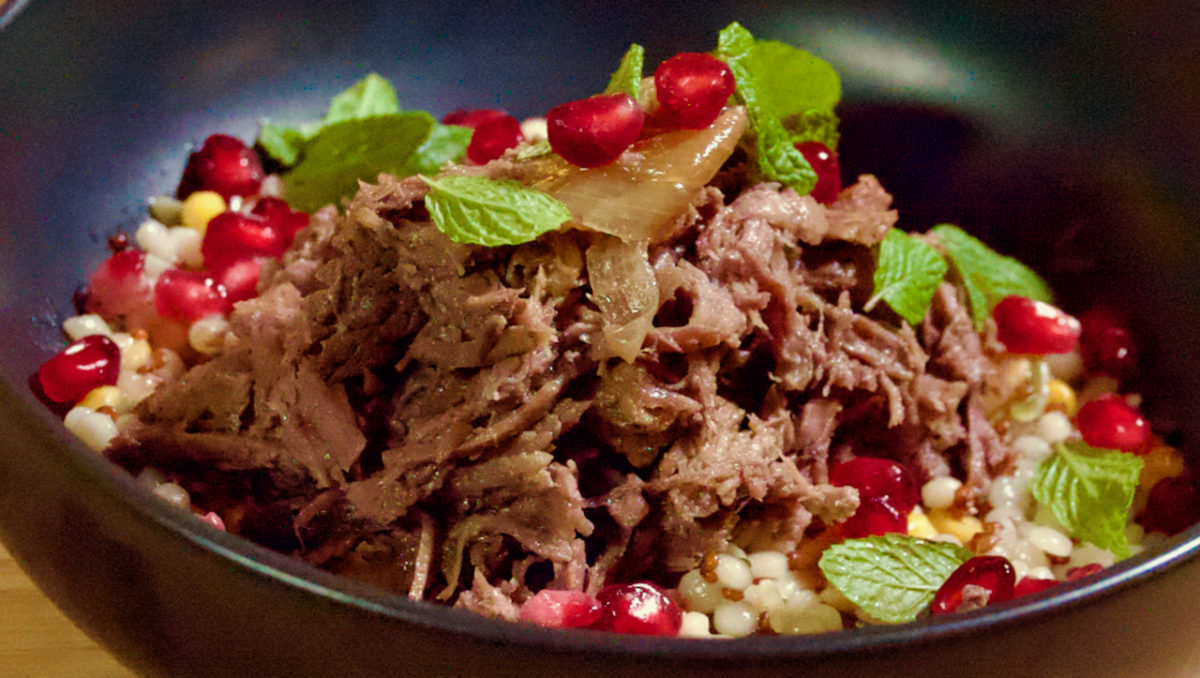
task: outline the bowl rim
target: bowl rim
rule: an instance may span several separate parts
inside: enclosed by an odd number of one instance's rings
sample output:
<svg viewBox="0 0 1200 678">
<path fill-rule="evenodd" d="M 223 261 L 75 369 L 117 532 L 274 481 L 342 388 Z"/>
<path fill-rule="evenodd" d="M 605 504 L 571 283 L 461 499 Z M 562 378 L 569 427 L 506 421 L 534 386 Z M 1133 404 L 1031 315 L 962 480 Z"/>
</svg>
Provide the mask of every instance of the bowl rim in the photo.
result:
<svg viewBox="0 0 1200 678">
<path fill-rule="evenodd" d="M 553 629 L 495 619 L 432 602 L 414 600 L 327 571 L 235 535 L 214 529 L 199 518 L 159 500 L 127 471 L 88 449 L 64 429 L 51 411 L 16 394 L 10 383 L 0 383 L 0 403 L 17 410 L 10 413 L 36 424 L 47 439 L 66 447 L 66 459 L 98 490 L 126 504 L 136 516 L 237 567 L 243 575 L 289 587 L 350 610 L 437 632 L 450 632 L 512 647 L 663 660 L 683 658 L 715 660 L 754 656 L 763 660 L 826 657 L 868 650 L 877 652 L 944 642 L 1045 620 L 1050 616 L 1090 606 L 1167 573 L 1200 556 L 1200 523 L 1175 536 L 1165 548 L 1147 550 L 1106 568 L 1102 573 L 1059 585 L 1042 592 L 971 612 L 925 618 L 899 625 L 872 625 L 836 632 L 799 636 L 755 636 L 700 643 L 690 638 L 623 635 L 621 644 L 612 643 L 610 634 L 570 629 Z"/>
</svg>

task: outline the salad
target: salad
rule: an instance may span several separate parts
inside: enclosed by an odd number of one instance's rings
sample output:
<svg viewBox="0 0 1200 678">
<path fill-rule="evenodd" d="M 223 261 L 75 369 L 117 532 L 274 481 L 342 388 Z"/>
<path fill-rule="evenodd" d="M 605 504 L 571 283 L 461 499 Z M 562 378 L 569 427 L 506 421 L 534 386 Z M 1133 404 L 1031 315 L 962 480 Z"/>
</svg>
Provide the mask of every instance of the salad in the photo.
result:
<svg viewBox="0 0 1200 678">
<path fill-rule="evenodd" d="M 818 633 L 992 606 L 1095 573 L 1197 522 L 1200 500 L 1180 452 L 1157 436 L 1127 386 L 1138 369 L 1134 330 L 1111 308 L 1068 315 L 1036 272 L 950 224 L 907 233 L 880 180 L 865 174 L 844 187 L 837 155 L 840 82 L 829 64 L 791 45 L 757 39 L 736 22 L 721 32 L 714 51 L 677 54 L 647 73 L 643 48 L 631 45 L 604 90 L 522 121 L 499 110 L 456 111 L 442 117 L 403 109 L 388 81 L 373 73 L 334 98 L 322 119 L 297 126 L 268 121 L 254 144 L 215 133 L 189 156 L 174 197 L 156 197 L 136 234 L 117 234 L 62 327 L 72 343 L 40 366 L 35 384 L 80 440 L 140 478 L 155 494 L 207 523 L 329 570 L 391 591 L 500 618 L 562 628 L 693 637 Z"/>
</svg>

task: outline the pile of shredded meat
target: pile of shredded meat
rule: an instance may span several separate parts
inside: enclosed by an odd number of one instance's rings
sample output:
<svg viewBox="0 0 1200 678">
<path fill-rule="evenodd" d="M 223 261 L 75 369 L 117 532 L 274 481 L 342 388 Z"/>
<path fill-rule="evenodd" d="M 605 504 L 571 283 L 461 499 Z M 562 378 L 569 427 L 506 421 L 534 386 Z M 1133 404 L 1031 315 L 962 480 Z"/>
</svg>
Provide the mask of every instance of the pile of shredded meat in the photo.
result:
<svg viewBox="0 0 1200 678">
<path fill-rule="evenodd" d="M 966 479 L 965 502 L 1013 458 L 987 418 L 987 405 L 999 379 L 954 285 L 943 283 L 923 324 L 912 328 L 882 306 L 861 312 L 872 291 L 875 246 L 897 219 L 890 197 L 872 176 L 863 176 L 828 207 L 774 184 L 743 185 L 728 171 L 696 193 L 667 240 L 649 246 L 647 260 L 658 288 L 658 308 L 633 360 L 613 355 L 599 339 L 605 331 L 599 297 L 588 281 L 589 251 L 611 237 L 576 229 L 551 233 L 525 245 L 489 248 L 454 243 L 433 225 L 424 206 L 425 182 L 384 176 L 360 189 L 343 213 L 329 207 L 315 214 L 281 262 L 265 265 L 257 297 L 236 305 L 225 349 L 142 401 L 108 454 L 133 472 L 150 465 L 189 489 L 194 503 L 222 514 L 230 531 L 330 570 L 419 598 L 444 601 L 491 616 L 515 618 L 519 604 L 544 587 L 595 592 L 605 584 L 641 578 L 672 585 L 681 573 L 728 544 L 790 551 L 815 527 L 853 514 L 857 492 L 827 484 L 829 464 L 861 453 L 898 459 L 924 480 L 953 472 Z M 495 178 L 520 174 L 515 164 L 502 159 L 483 170 Z"/>
</svg>

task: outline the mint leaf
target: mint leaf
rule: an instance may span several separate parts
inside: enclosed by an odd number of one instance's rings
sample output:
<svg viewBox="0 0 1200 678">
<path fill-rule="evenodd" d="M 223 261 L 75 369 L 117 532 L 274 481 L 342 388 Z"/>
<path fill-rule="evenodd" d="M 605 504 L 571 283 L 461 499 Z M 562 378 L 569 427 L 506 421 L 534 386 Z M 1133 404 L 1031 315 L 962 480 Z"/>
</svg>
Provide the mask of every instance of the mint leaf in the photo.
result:
<svg viewBox="0 0 1200 678">
<path fill-rule="evenodd" d="M 285 198 L 296 209 L 309 212 L 356 193 L 359 179 L 373 180 L 381 171 L 405 177 L 414 174 L 414 162 L 420 164 L 415 152 L 425 143 L 434 127 L 435 121 L 429 114 L 422 112 L 409 112 L 401 114 L 382 115 L 344 121 L 325 127 L 307 144 L 301 161 L 285 176 Z"/>
<path fill-rule="evenodd" d="M 624 55 L 618 68 L 612 75 L 608 84 L 603 94 L 612 94 L 622 92 L 627 94 L 635 100 L 639 100 L 644 63 L 644 47 L 634 42 Z"/>
<path fill-rule="evenodd" d="M 1058 444 L 1054 453 L 1039 465 L 1032 479 L 1031 492 L 1038 502 L 1049 508 L 1059 522 L 1070 531 L 1072 536 L 1110 550 L 1119 558 L 1129 557 L 1131 550 L 1125 532 L 1129 511 L 1144 462 L 1135 455 L 1114 450 L 1095 448 L 1078 441 Z"/>
<path fill-rule="evenodd" d="M 809 163 L 795 146 L 777 114 L 764 105 L 757 74 L 750 66 L 754 62 L 751 56 L 756 44 L 752 34 L 735 21 L 719 33 L 718 54 L 728 65 L 734 76 L 736 84 L 735 97 L 746 106 L 750 124 L 748 133 L 744 139 L 751 139 L 750 154 L 756 158 L 759 173 L 767 180 L 779 182 L 792 188 L 802 195 L 810 193 L 818 178 Z M 764 77 L 769 86 L 771 82 L 768 77 Z"/>
<path fill-rule="evenodd" d="M 825 577 L 845 596 L 873 617 L 887 623 L 902 623 L 914 620 L 929 604 L 936 592 L 950 575 L 973 554 L 968 550 L 953 544 L 926 540 L 899 534 L 889 534 L 848 540 L 830 546 L 820 558 L 818 565 Z"/>
<path fill-rule="evenodd" d="M 515 159 L 519 161 L 529 160 L 543 156 L 553 152 L 548 140 L 543 138 L 523 146 L 519 148 Z"/>
<path fill-rule="evenodd" d="M 543 233 L 557 229 L 572 218 L 566 205 L 546 193 L 528 188 L 516 181 L 508 180 L 503 181 L 471 176 L 450 176 L 434 179 L 422 176 L 431 189 L 425 199 L 425 204 L 435 225 L 454 241 L 488 246 L 515 245 L 534 240 Z"/>
<path fill-rule="evenodd" d="M 387 80 L 376 73 L 370 73 L 355 84 L 332 98 L 327 114 L 321 119 L 325 126 L 348 120 L 399 113 L 401 109 L 395 90 Z"/>
<path fill-rule="evenodd" d="M 982 329 L 994 306 L 1006 296 L 1017 295 L 1052 303 L 1053 297 L 1049 287 L 1041 277 L 1016 259 L 998 254 L 980 241 L 953 225 L 940 224 L 929 231 L 936 236 L 962 279 L 968 295 L 972 315 L 976 329 Z"/>
<path fill-rule="evenodd" d="M 830 64 L 808 52 L 782 42 L 755 39 L 748 53 L 741 61 L 753 76 L 758 87 L 760 103 L 766 112 L 782 119 L 811 110 L 832 112 L 840 100 L 842 92 L 839 77 Z"/>
<path fill-rule="evenodd" d="M 789 116 L 783 119 L 783 125 L 789 133 L 794 144 L 810 141 L 816 141 L 821 143 L 831 150 L 836 150 L 840 139 L 839 129 L 840 119 L 831 111 L 825 111 L 812 109 L 807 111 Z"/>
<path fill-rule="evenodd" d="M 437 174 L 446 163 L 459 161 L 464 156 L 472 135 L 473 129 L 460 126 L 435 123 L 426 140 L 414 152 L 408 163 L 409 174 Z"/>
<path fill-rule="evenodd" d="M 269 124 L 264 124 L 261 129 L 257 143 L 268 155 L 287 167 L 295 164 L 308 138 L 299 130 L 281 125 Z"/>
<path fill-rule="evenodd" d="M 888 231 L 880 245 L 877 268 L 874 273 L 874 293 L 864 308 L 868 311 L 880 300 L 884 300 L 898 315 L 914 326 L 922 321 L 930 305 L 933 296 L 949 267 L 935 248 L 895 228 Z"/>
</svg>

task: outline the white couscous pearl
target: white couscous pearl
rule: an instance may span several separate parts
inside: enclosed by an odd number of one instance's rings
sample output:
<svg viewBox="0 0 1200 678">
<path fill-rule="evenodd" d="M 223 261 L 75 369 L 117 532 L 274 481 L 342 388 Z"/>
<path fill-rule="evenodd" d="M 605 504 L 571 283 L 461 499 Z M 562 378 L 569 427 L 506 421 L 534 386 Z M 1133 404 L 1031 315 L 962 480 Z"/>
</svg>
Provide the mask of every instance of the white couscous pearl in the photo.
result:
<svg viewBox="0 0 1200 678">
<path fill-rule="evenodd" d="M 1104 567 L 1109 567 L 1115 563 L 1115 555 L 1110 551 L 1106 549 L 1102 549 L 1089 542 L 1083 542 L 1074 548 L 1069 558 L 1067 565 L 1068 569 L 1096 563 Z"/>
<path fill-rule="evenodd" d="M 126 411 L 131 408 L 153 392 L 161 382 L 161 378 L 153 374 L 145 374 L 137 372 L 123 370 L 119 373 L 117 386 L 121 391 L 123 402 L 122 410 Z"/>
<path fill-rule="evenodd" d="M 201 251 L 203 237 L 201 233 L 195 229 L 183 226 L 168 228 L 168 235 L 172 243 L 177 261 L 189 267 L 200 268 L 203 264 L 203 257 Z"/>
<path fill-rule="evenodd" d="M 198 352 L 207 355 L 211 355 L 219 351 L 224 344 L 225 335 L 229 328 L 229 323 L 221 314 L 208 315 L 196 321 L 189 327 L 188 334 L 189 345 Z"/>
<path fill-rule="evenodd" d="M 185 510 L 190 509 L 190 497 L 187 491 L 179 485 L 171 482 L 158 484 L 154 487 L 153 492 L 157 497 L 178 508 Z"/>
<path fill-rule="evenodd" d="M 1011 507 L 1023 509 L 1028 505 L 1028 495 L 1020 485 L 1011 476 L 1001 476 L 993 481 L 988 493 L 988 500 L 993 507 Z"/>
<path fill-rule="evenodd" d="M 174 263 L 152 253 L 146 253 L 144 260 L 144 275 L 151 281 L 156 281 L 159 276 L 164 272 L 172 268 Z"/>
<path fill-rule="evenodd" d="M 702 613 L 711 613 L 717 605 L 724 601 L 719 584 L 711 583 L 705 580 L 698 570 L 691 570 L 683 575 L 680 581 L 678 589 L 680 594 L 686 602 L 689 609 Z"/>
<path fill-rule="evenodd" d="M 1059 411 L 1052 411 L 1044 413 L 1037 423 L 1038 434 L 1051 445 L 1067 440 L 1072 432 L 1072 425 L 1067 415 Z"/>
<path fill-rule="evenodd" d="M 1017 437 L 1013 442 L 1013 447 L 1022 454 L 1025 458 L 1041 459 L 1047 456 L 1051 453 L 1052 449 L 1049 442 L 1043 437 L 1032 435 L 1023 435 Z"/>
<path fill-rule="evenodd" d="M 84 314 L 67 318 L 63 323 L 63 330 L 73 341 L 78 340 L 86 336 L 97 335 L 103 335 L 111 338 L 113 334 L 111 329 L 107 322 L 98 314 Z"/>
<path fill-rule="evenodd" d="M 758 616 L 751 606 L 743 601 L 727 601 L 717 606 L 712 615 L 713 626 L 717 632 L 734 637 L 741 637 L 748 636 L 756 630 Z"/>
<path fill-rule="evenodd" d="M 742 591 L 753 583 L 753 577 L 748 563 L 741 558 L 728 554 L 720 554 L 715 570 L 718 581 L 724 587 L 738 591 Z"/>
<path fill-rule="evenodd" d="M 934 509 L 945 509 L 954 505 L 956 493 L 962 486 L 962 482 L 951 476 L 944 477 L 934 478 L 924 484 L 921 489 L 921 495 L 922 501 L 927 508 Z"/>
<path fill-rule="evenodd" d="M 706 614 L 696 611 L 689 611 L 683 613 L 681 625 L 679 631 L 680 637 L 701 638 L 711 636 L 709 618 Z"/>
<path fill-rule="evenodd" d="M 522 134 L 526 139 L 533 141 L 548 138 L 547 128 L 547 119 L 540 117 L 531 117 L 522 121 L 520 126 Z"/>
<path fill-rule="evenodd" d="M 140 225 L 135 234 L 135 238 L 139 246 L 148 253 L 174 264 L 177 259 L 177 252 L 174 240 L 171 237 L 166 226 L 154 219 L 147 219 Z"/>
<path fill-rule="evenodd" d="M 788 606 L 771 614 L 768 619 L 769 624 L 775 632 L 784 635 L 793 635 L 819 633 L 842 629 L 841 614 L 833 607 L 825 603 L 815 602 L 804 606 Z"/>
<path fill-rule="evenodd" d="M 1027 538 L 1032 545 L 1046 553 L 1058 557 L 1066 557 L 1070 555 L 1073 545 L 1070 538 L 1053 528 L 1039 525 L 1031 528 L 1028 532 Z"/>
<path fill-rule="evenodd" d="M 758 610 L 771 610 L 784 606 L 784 601 L 782 595 L 773 579 L 767 578 L 748 587 L 744 592 L 744 600 Z"/>
<path fill-rule="evenodd" d="M 110 442 L 118 433 L 116 425 L 112 418 L 107 415 L 93 410 L 87 407 L 78 406 L 71 409 L 64 418 L 64 427 L 93 450 L 99 452 L 107 448 Z"/>
<path fill-rule="evenodd" d="M 1040 579 L 1055 579 L 1054 574 L 1049 567 L 1040 566 L 1036 568 L 1032 568 L 1024 575 L 1031 578 Z"/>
<path fill-rule="evenodd" d="M 996 523 L 1006 520 L 1013 520 L 1024 519 L 1024 511 L 1017 506 L 1009 505 L 994 508 L 985 515 L 985 521 Z"/>
<path fill-rule="evenodd" d="M 754 578 L 776 578 L 781 577 L 788 572 L 788 562 L 786 554 L 776 551 L 761 551 L 748 556 L 749 564 L 751 573 Z"/>
</svg>

